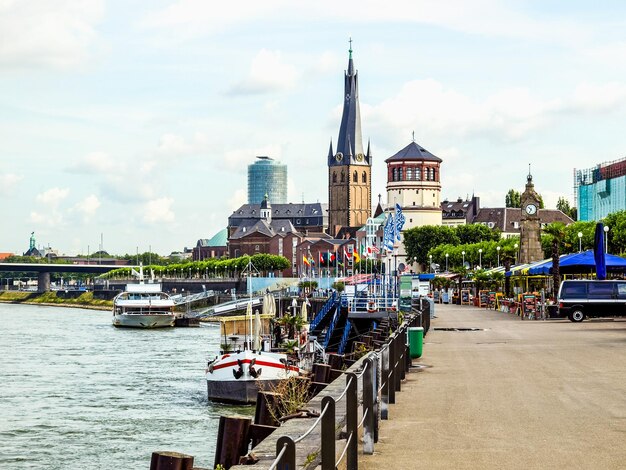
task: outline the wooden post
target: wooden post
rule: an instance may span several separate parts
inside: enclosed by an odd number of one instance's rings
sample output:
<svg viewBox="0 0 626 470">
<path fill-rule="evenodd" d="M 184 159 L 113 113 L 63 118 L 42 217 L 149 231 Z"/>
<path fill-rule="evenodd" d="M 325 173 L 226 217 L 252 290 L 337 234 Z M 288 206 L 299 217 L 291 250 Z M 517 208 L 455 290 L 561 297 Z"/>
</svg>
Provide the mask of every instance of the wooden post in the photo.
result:
<svg viewBox="0 0 626 470">
<path fill-rule="evenodd" d="M 194 458 L 193 456 L 175 452 L 162 451 L 152 452 L 150 467 L 150 470 L 191 470 L 193 466 Z"/>
<path fill-rule="evenodd" d="M 334 354 L 329 354 L 328 357 L 328 365 L 330 365 L 332 369 L 334 369 L 341 370 L 342 368 L 344 358 L 342 355 Z"/>
<path fill-rule="evenodd" d="M 285 447 L 285 451 L 283 454 L 276 467 L 275 466 L 276 470 L 296 470 L 295 442 L 288 436 L 282 436 L 277 440 L 276 447 L 276 456 L 278 456 Z"/>
<path fill-rule="evenodd" d="M 280 425 L 279 421 L 272 415 L 271 410 L 272 409 L 276 410 L 276 404 L 280 396 L 279 393 L 259 391 L 257 395 L 254 423 L 257 424 L 267 426 L 272 426 L 276 427 Z"/>
<path fill-rule="evenodd" d="M 240 456 L 247 454 L 248 446 L 248 431 L 252 420 L 248 418 L 232 417 L 228 417 L 220 416 L 214 467 L 220 464 L 228 468 L 238 464 Z"/>
<path fill-rule="evenodd" d="M 312 381 L 314 382 L 329 383 L 329 381 L 331 366 L 326 364 L 320 364 L 318 363 L 313 365 L 312 372 Z"/>
</svg>

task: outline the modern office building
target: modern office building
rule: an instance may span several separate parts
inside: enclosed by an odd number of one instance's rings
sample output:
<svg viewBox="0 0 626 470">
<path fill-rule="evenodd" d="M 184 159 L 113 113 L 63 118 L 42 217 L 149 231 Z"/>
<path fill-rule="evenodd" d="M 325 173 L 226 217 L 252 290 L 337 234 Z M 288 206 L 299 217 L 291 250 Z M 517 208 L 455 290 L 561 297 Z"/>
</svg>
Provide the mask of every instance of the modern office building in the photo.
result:
<svg viewBox="0 0 626 470">
<path fill-rule="evenodd" d="M 591 168 L 580 170 L 574 170 L 574 191 L 578 212 L 578 220 L 583 221 L 599 221 L 611 213 L 626 209 L 626 157 L 615 161 L 602 163 Z"/>
<path fill-rule="evenodd" d="M 248 204 L 261 204 L 266 196 L 275 204 L 287 204 L 287 166 L 267 156 L 258 156 L 256 162 L 248 166 Z"/>
</svg>

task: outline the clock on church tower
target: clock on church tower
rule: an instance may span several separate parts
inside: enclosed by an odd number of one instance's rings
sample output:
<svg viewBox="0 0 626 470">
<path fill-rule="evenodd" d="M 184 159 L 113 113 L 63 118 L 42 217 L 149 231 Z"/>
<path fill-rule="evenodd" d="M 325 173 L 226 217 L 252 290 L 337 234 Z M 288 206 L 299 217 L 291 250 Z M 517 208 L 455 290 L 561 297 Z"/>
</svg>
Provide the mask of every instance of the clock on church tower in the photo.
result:
<svg viewBox="0 0 626 470">
<path fill-rule="evenodd" d="M 539 217 L 540 197 L 534 189 L 534 185 L 532 180 L 532 176 L 529 172 L 525 189 L 521 196 L 521 222 L 520 245 L 520 263 L 528 263 L 544 259 L 543 251 L 541 245 L 541 225 Z"/>
</svg>

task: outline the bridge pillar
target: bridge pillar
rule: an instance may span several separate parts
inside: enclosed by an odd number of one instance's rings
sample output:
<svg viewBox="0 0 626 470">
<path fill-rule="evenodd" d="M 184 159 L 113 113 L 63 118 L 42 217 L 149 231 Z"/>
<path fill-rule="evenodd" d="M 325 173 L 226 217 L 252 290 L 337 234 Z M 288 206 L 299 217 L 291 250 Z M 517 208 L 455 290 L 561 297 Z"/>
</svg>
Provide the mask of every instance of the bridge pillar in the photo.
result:
<svg viewBox="0 0 626 470">
<path fill-rule="evenodd" d="M 38 275 L 38 291 L 39 293 L 48 292 L 50 289 L 50 272 L 40 272 Z"/>
</svg>

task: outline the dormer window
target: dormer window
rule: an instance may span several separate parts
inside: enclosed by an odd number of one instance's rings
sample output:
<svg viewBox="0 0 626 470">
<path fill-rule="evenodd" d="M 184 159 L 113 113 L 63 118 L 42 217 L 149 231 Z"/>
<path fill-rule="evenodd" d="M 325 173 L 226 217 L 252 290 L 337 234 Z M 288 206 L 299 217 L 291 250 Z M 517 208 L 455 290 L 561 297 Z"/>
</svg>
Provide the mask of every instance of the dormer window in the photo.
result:
<svg viewBox="0 0 626 470">
<path fill-rule="evenodd" d="M 242 229 L 242 233 L 243 231 L 245 234 L 246 230 L 246 227 L 243 227 Z"/>
</svg>

